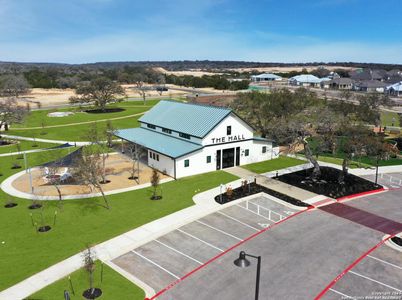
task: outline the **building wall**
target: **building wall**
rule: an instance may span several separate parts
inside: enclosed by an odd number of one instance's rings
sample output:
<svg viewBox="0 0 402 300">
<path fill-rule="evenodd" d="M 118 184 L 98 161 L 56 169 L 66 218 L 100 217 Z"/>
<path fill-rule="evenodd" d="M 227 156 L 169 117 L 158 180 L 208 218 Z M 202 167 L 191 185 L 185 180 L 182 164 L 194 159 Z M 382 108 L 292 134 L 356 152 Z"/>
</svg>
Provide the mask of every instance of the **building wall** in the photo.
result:
<svg viewBox="0 0 402 300">
<path fill-rule="evenodd" d="M 227 117 L 215 128 L 208 134 L 206 136 L 202 141 L 202 145 L 209 145 L 213 144 L 213 145 L 226 143 L 228 142 L 232 142 L 236 140 L 245 140 L 253 138 L 253 129 L 247 124 L 242 120 L 235 115 L 232 114 Z M 231 135 L 227 136 L 227 126 L 231 126 Z"/>
<path fill-rule="evenodd" d="M 175 167 L 173 159 L 164 155 L 148 150 L 148 164 L 149 166 L 158 170 L 172 177 L 174 177 L 175 176 L 174 171 L 174 167 Z M 159 157 L 159 161 L 150 157 L 150 152 L 156 153 Z"/>
<path fill-rule="evenodd" d="M 217 150 L 221 150 L 240 147 L 240 165 L 243 165 L 277 158 L 279 154 L 279 147 L 272 148 L 272 142 L 249 140 L 238 142 L 206 146 L 201 150 L 176 159 L 176 178 L 179 178 L 192 175 L 215 171 L 217 164 Z M 262 148 L 263 146 L 267 147 L 266 153 L 262 153 Z M 207 164 L 207 156 L 211 156 L 211 162 Z M 184 166 L 187 159 L 189 160 L 189 167 Z M 249 156 L 244 156 L 247 148 L 249 151 Z"/>
</svg>

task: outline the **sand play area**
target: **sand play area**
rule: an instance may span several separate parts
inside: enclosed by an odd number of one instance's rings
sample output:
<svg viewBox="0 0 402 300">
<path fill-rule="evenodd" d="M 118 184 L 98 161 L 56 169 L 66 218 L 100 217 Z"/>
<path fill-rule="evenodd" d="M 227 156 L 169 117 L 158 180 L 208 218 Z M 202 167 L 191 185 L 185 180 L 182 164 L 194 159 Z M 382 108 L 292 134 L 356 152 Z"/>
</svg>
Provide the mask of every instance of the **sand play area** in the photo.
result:
<svg viewBox="0 0 402 300">
<path fill-rule="evenodd" d="M 105 192 L 119 189 L 132 187 L 150 182 L 152 172 L 151 168 L 144 164 L 140 163 L 139 181 L 127 179 L 131 176 L 132 160 L 123 154 L 111 154 L 106 161 L 107 178 L 110 182 L 102 185 Z M 46 182 L 45 177 L 45 170 L 42 168 L 32 169 L 32 183 L 34 190 L 34 194 L 40 196 L 58 196 L 56 188 L 51 184 Z M 98 193 L 98 190 L 93 190 L 88 186 L 80 185 L 74 181 L 74 176 L 72 173 L 72 178 L 59 185 L 62 195 L 76 195 L 92 193 Z M 29 174 L 24 173 L 11 184 L 14 188 L 22 192 L 31 193 Z M 164 179 L 169 177 L 160 173 L 160 180 Z M 61 172 L 65 168 L 61 168 Z"/>
</svg>

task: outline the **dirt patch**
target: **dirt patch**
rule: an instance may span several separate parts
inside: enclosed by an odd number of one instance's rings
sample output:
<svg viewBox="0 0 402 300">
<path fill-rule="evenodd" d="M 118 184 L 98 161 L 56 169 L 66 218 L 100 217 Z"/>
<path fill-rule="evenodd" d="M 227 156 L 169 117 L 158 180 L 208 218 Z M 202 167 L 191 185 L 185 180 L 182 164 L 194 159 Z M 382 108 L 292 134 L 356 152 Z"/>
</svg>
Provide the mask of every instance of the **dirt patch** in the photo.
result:
<svg viewBox="0 0 402 300">
<path fill-rule="evenodd" d="M 146 165 L 141 163 L 140 168 L 139 179 L 135 180 L 130 180 L 132 164 L 131 159 L 124 155 L 120 154 L 111 154 L 106 161 L 106 169 L 108 170 L 106 178 L 110 182 L 106 184 L 102 185 L 102 187 L 105 192 L 139 185 L 149 183 L 152 173 L 152 169 Z M 32 181 L 35 194 L 41 196 L 58 196 L 56 188 L 44 180 L 44 170 L 38 169 L 34 169 L 32 172 Z M 99 192 L 92 190 L 90 186 L 76 184 L 73 179 L 59 186 L 63 196 L 68 195 L 78 195 Z M 18 190 L 29 194 L 31 193 L 31 189 L 29 185 L 29 174 L 23 174 L 15 180 L 12 184 L 13 187 Z M 169 177 L 160 173 L 160 180 L 167 178 Z"/>
</svg>

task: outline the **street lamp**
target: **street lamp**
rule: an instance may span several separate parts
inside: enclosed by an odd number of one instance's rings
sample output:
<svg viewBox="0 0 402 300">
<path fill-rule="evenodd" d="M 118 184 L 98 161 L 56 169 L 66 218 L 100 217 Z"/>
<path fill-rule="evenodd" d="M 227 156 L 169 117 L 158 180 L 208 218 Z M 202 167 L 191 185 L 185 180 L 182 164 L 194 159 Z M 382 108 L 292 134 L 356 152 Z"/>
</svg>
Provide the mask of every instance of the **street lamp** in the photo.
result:
<svg viewBox="0 0 402 300">
<path fill-rule="evenodd" d="M 234 261 L 234 264 L 239 267 L 244 268 L 250 266 L 250 261 L 245 257 L 249 257 L 257 259 L 257 266 L 256 281 L 255 296 L 255 300 L 258 300 L 259 296 L 259 290 L 260 276 L 261 260 L 261 256 L 256 256 L 248 254 L 247 254 L 243 251 L 241 251 L 238 258 Z"/>
</svg>

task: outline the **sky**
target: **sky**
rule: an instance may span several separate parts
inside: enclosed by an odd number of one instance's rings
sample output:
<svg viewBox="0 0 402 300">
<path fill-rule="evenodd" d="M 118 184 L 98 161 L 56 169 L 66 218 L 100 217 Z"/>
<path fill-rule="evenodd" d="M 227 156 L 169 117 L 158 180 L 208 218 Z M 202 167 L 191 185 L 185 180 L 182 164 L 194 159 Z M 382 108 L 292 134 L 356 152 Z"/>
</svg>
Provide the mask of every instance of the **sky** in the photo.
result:
<svg viewBox="0 0 402 300">
<path fill-rule="evenodd" d="M 401 0 L 243 0 L 45 0 L 0 0 L 0 61 L 43 62 L 86 63 L 104 61 L 185 60 L 225 60 L 275 62 L 332 62 L 341 61 L 391 63 L 402 64 L 402 31 Z"/>
</svg>

